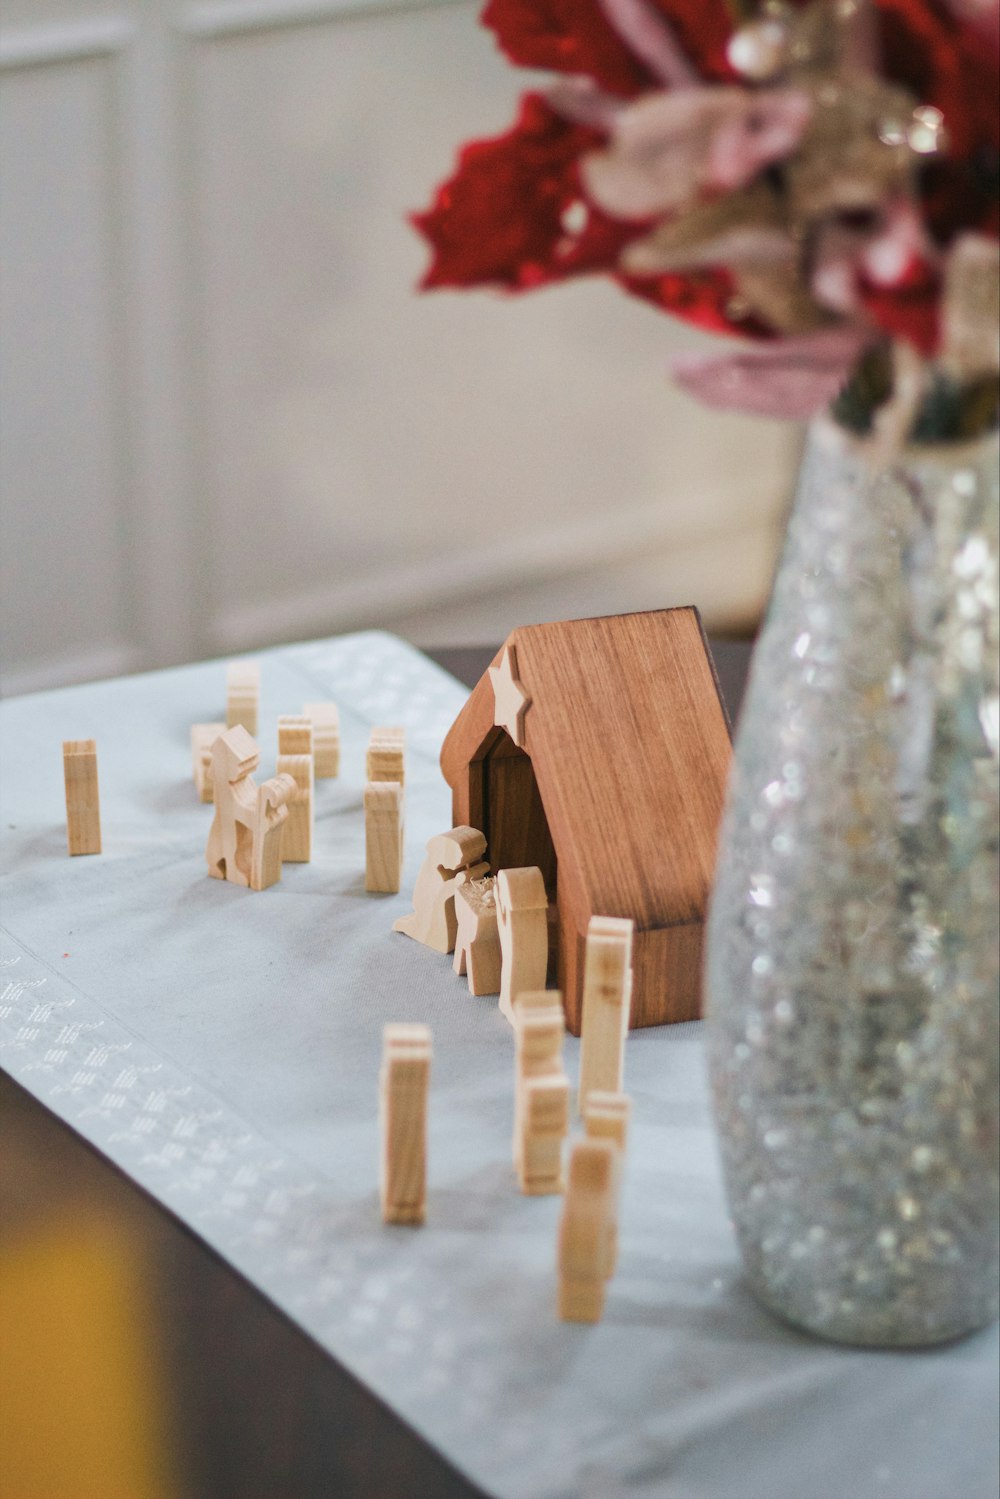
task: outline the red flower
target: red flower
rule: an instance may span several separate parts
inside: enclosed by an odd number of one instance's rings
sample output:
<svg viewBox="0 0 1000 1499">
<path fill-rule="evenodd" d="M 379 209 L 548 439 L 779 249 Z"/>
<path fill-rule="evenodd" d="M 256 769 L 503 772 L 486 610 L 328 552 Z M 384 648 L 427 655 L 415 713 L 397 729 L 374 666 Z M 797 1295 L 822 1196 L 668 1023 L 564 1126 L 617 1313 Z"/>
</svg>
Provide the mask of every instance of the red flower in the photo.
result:
<svg viewBox="0 0 1000 1499">
<path fill-rule="evenodd" d="M 461 150 L 457 173 L 439 189 L 432 207 L 411 220 L 430 242 L 435 256 L 421 284 L 422 288 L 496 284 L 522 291 L 590 270 L 613 271 L 622 247 L 646 227 L 614 220 L 584 202 L 578 175 L 578 159 L 603 139 L 591 128 L 569 122 L 554 112 L 541 96 L 529 93 L 522 98 L 520 115 L 511 131 L 496 138 L 471 142 Z"/>
<path fill-rule="evenodd" d="M 940 331 L 941 276 L 937 269 L 915 258 L 905 276 L 889 287 L 879 286 L 866 277 L 861 277 L 858 286 L 859 299 L 869 317 L 882 331 L 892 337 L 909 343 L 925 356 L 932 356 L 938 351 Z"/>
<path fill-rule="evenodd" d="M 512 63 L 555 72 L 587 76 L 608 91 L 628 99 L 660 82 L 627 47 L 605 17 L 598 0 L 488 0 L 481 22 L 494 32 L 501 48 Z M 724 0 L 652 0 L 653 7 L 665 17 L 687 57 L 705 79 L 730 79 L 732 74 L 724 54 L 733 27 Z"/>
</svg>

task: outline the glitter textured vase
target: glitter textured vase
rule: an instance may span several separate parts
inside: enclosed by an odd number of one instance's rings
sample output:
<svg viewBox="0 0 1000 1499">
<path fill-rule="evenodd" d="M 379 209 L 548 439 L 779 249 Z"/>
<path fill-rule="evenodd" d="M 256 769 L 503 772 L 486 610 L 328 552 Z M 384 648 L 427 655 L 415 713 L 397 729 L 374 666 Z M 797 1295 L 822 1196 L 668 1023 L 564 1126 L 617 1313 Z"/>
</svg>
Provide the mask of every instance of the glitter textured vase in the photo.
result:
<svg viewBox="0 0 1000 1499">
<path fill-rule="evenodd" d="M 750 1284 L 760 1299 L 780 1316 L 826 1337 L 859 1344 L 901 1346 L 939 1342 L 987 1324 L 997 1312 L 998 486 L 996 436 L 965 445 L 906 449 L 891 466 L 876 471 L 857 445 L 827 419 L 813 428 L 769 616 L 758 645 L 737 741 L 709 926 L 707 1002 L 710 1067 L 728 1197 Z"/>
</svg>

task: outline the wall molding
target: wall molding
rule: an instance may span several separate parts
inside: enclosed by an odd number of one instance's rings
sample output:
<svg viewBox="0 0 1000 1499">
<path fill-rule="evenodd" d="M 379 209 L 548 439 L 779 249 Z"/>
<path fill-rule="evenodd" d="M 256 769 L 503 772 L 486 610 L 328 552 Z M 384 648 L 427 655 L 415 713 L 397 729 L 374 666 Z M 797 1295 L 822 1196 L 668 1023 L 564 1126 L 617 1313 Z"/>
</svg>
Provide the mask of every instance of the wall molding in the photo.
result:
<svg viewBox="0 0 1000 1499">
<path fill-rule="evenodd" d="M 471 0 L 201 0 L 181 11 L 176 23 L 181 31 L 192 38 L 204 40 L 219 39 L 266 30 L 328 22 L 360 15 L 388 15 L 462 5 L 471 6 Z"/>
<path fill-rule="evenodd" d="M 110 56 L 122 52 L 135 40 L 137 28 L 129 17 L 121 15 L 106 15 L 69 22 L 60 22 L 0 32 L 0 71 L 57 64 Z"/>
<path fill-rule="evenodd" d="M 392 628 L 394 620 L 476 599 L 500 596 L 509 591 L 607 567 L 619 567 L 666 548 L 678 555 L 724 543 L 728 549 L 739 545 L 739 538 L 779 533 L 784 511 L 771 493 L 759 495 L 759 520 L 741 527 L 712 527 L 679 534 L 671 524 L 668 500 L 576 521 L 571 529 L 560 527 L 494 542 L 488 552 L 459 553 L 442 549 L 441 555 L 426 561 L 396 565 L 379 572 L 261 603 L 222 610 L 211 623 L 211 644 L 221 653 L 246 647 L 248 642 L 280 641 L 378 626 Z"/>
</svg>

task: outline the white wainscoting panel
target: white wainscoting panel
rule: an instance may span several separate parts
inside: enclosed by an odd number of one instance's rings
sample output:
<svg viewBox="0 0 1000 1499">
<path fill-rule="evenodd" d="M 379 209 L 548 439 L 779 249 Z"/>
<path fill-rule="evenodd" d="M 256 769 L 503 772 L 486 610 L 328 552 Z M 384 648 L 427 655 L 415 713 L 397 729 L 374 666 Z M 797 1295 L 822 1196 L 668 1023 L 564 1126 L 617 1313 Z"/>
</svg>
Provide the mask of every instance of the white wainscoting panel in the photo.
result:
<svg viewBox="0 0 1000 1499">
<path fill-rule="evenodd" d="M 800 440 L 795 428 L 705 412 L 669 384 L 670 358 L 707 340 L 596 280 L 516 298 L 481 293 L 416 295 L 426 250 L 405 221 L 450 171 L 459 141 L 507 128 L 524 78 L 504 64 L 468 0 L 129 0 L 102 10 L 99 0 L 7 0 L 0 26 L 6 272 L 0 326 L 3 345 L 4 679 L 7 690 L 379 623 L 425 643 L 498 638 L 516 623 L 562 615 L 697 601 L 714 627 L 754 618 L 766 594 Z"/>
<path fill-rule="evenodd" d="M 114 51 L 83 52 L 83 56 L 5 70 L 0 98 L 0 332 L 0 491 L 4 502 L 0 555 L 5 691 L 79 675 L 113 673 L 137 664 L 127 576 L 131 555 L 128 503 L 129 469 L 124 402 L 123 316 L 117 206 L 116 110 L 119 61 Z"/>
</svg>

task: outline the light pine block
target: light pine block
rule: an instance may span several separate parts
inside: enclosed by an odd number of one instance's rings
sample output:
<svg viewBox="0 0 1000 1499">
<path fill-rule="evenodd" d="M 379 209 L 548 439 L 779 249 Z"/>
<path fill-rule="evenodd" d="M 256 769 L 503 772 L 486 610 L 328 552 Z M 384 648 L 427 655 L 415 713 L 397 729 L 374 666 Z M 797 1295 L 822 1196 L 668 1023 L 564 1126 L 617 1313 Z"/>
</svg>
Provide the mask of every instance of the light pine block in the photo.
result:
<svg viewBox="0 0 1000 1499">
<path fill-rule="evenodd" d="M 63 741 L 63 755 L 67 825 L 67 845 L 69 856 L 100 854 L 102 850 L 96 744 L 93 739 Z"/>
<path fill-rule="evenodd" d="M 312 722 L 307 715 L 279 715 L 277 719 L 277 746 L 279 755 L 298 755 L 307 754 L 312 758 L 314 746 L 314 734 Z"/>
<path fill-rule="evenodd" d="M 405 732 L 402 727 L 372 727 L 366 757 L 366 779 L 370 782 L 398 782 L 401 786 L 405 784 Z"/>
<path fill-rule="evenodd" d="M 210 804 L 213 800 L 212 758 L 211 747 L 218 735 L 226 730 L 226 724 L 221 722 L 201 723 L 193 725 L 190 732 L 193 776 L 195 787 L 201 802 Z"/>
<path fill-rule="evenodd" d="M 456 920 L 454 971 L 457 975 L 467 974 L 469 992 L 475 996 L 499 993 L 501 978 L 501 955 L 493 877 L 489 876 L 460 885 L 456 890 L 454 905 Z"/>
<path fill-rule="evenodd" d="M 601 1138 L 610 1140 L 618 1149 L 618 1168 L 616 1172 L 615 1190 L 610 1217 L 606 1255 L 606 1277 L 610 1278 L 616 1268 L 618 1256 L 618 1206 L 621 1178 L 631 1112 L 631 1100 L 624 1093 L 610 1093 L 593 1090 L 589 1094 L 584 1115 L 584 1127 L 587 1138 L 596 1139 Z"/>
<path fill-rule="evenodd" d="M 309 754 L 278 754 L 276 769 L 278 774 L 291 777 L 295 784 L 296 790 L 288 805 L 288 816 L 282 840 L 282 862 L 310 862 L 312 854 L 314 811 L 313 757 Z"/>
<path fill-rule="evenodd" d="M 632 983 L 631 960 L 634 924 L 631 920 L 595 916 L 590 919 L 586 940 L 582 1011 L 579 1107 L 581 1114 L 585 1111 L 588 1094 L 594 1089 L 614 1093 L 622 1091 L 625 1042 L 628 1030 Z"/>
<path fill-rule="evenodd" d="M 366 860 L 365 889 L 371 893 L 398 893 L 401 884 L 404 842 L 403 786 L 397 782 L 366 782 L 364 793 Z"/>
<path fill-rule="evenodd" d="M 413 895 L 414 911 L 394 922 L 393 930 L 411 937 L 438 952 L 446 954 L 454 950 L 457 928 L 455 897 L 457 890 L 470 880 L 477 880 L 488 873 L 489 864 L 481 861 L 487 844 L 481 833 L 470 827 L 458 827 L 430 839 L 427 844 L 425 857 L 415 883 Z"/>
<path fill-rule="evenodd" d="M 559 991 L 536 990 L 523 992 L 516 1001 L 514 1017 L 515 1059 L 514 1120 L 512 1155 L 522 1192 L 534 1195 L 562 1190 L 561 1148 L 568 1129 L 568 1082 L 561 1057 L 566 1025 Z M 555 1085 L 532 1094 L 533 1085 L 543 1082 Z"/>
<path fill-rule="evenodd" d="M 380 1092 L 381 1155 L 380 1190 L 382 1217 L 388 1223 L 416 1225 L 424 1222 L 426 1210 L 427 1134 L 427 1107 L 432 1049 L 431 1031 L 426 1025 L 395 1023 L 384 1026 Z"/>
<path fill-rule="evenodd" d="M 339 775 L 341 751 L 339 709 L 334 701 L 304 703 L 303 714 L 310 719 L 313 729 L 314 772 L 316 778 L 334 778 Z"/>
<path fill-rule="evenodd" d="M 558 1240 L 559 1316 L 564 1320 L 592 1323 L 599 1321 L 603 1313 L 608 1266 L 609 1241 L 612 1230 L 619 1152 L 611 1140 L 583 1138 L 575 1143 L 570 1154 L 567 1184 Z"/>
<path fill-rule="evenodd" d="M 494 888 L 501 953 L 501 981 L 498 1007 L 513 1025 L 514 1004 L 519 994 L 526 991 L 544 990 L 548 965 L 548 903 L 543 876 L 539 868 L 533 866 L 498 871 Z"/>
<path fill-rule="evenodd" d="M 228 728 L 242 726 L 252 738 L 258 733 L 260 693 L 260 676 L 259 665 L 254 661 L 241 660 L 230 662 L 227 668 L 227 698 L 226 723 Z"/>
</svg>

